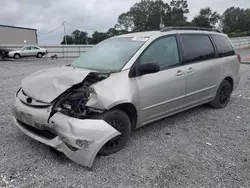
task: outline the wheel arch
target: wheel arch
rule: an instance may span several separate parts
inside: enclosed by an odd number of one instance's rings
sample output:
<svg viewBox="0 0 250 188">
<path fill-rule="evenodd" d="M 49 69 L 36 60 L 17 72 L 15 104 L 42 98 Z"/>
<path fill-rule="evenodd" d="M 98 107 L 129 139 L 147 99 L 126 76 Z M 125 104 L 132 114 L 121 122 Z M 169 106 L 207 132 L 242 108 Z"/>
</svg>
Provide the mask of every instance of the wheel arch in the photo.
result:
<svg viewBox="0 0 250 188">
<path fill-rule="evenodd" d="M 223 79 L 226 80 L 230 83 L 232 91 L 234 87 L 234 81 L 232 77 L 230 76 L 228 76 Z"/>
<path fill-rule="evenodd" d="M 109 109 L 110 110 L 115 108 L 119 109 L 123 111 L 129 116 L 131 123 L 132 129 L 135 129 L 137 124 L 138 118 L 137 110 L 134 104 L 127 102 L 128 103 L 124 103 L 118 104 Z"/>
<path fill-rule="evenodd" d="M 38 58 L 41 53 L 41 58 L 44 54 L 42 52 L 38 52 L 36 56 L 37 56 Z"/>
</svg>

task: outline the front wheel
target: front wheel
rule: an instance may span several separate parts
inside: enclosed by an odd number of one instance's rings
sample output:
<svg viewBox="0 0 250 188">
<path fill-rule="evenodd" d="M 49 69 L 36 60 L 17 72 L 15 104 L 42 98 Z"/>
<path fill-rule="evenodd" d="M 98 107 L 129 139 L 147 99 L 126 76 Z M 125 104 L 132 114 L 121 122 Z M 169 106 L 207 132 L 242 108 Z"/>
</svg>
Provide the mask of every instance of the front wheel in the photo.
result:
<svg viewBox="0 0 250 188">
<path fill-rule="evenodd" d="M 131 131 L 131 123 L 130 119 L 126 113 L 125 112 L 118 109 L 113 109 L 111 110 L 106 112 L 102 114 L 99 114 L 95 117 L 93 118 L 98 119 L 102 119 L 112 126 L 114 128 L 121 133 L 121 134 L 113 138 L 106 143 L 105 144 L 100 150 L 99 153 L 101 155 L 108 155 L 119 151 L 123 148 L 124 148 L 126 144 L 130 137 Z"/>
<path fill-rule="evenodd" d="M 14 57 L 15 59 L 19 59 L 21 57 L 20 54 L 15 54 Z"/>
<path fill-rule="evenodd" d="M 216 95 L 214 99 L 210 104 L 213 108 L 220 109 L 225 108 L 230 100 L 231 95 L 232 91 L 232 87 L 230 83 L 228 82 L 230 81 L 224 80 L 223 80 L 218 89 Z"/>
<path fill-rule="evenodd" d="M 38 58 L 42 58 L 43 54 L 42 56 L 42 53 L 38 53 L 37 56 Z"/>
</svg>

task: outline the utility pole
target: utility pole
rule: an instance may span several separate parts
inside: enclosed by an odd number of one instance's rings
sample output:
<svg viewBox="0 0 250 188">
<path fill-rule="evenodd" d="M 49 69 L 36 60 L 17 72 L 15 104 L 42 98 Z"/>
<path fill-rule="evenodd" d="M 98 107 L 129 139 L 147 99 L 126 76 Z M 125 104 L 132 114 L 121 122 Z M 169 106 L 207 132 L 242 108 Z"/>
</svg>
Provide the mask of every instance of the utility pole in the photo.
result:
<svg viewBox="0 0 250 188">
<path fill-rule="evenodd" d="M 67 46 L 67 38 L 65 26 L 65 22 L 63 21 L 64 33 L 65 39 L 65 43 Z"/>
<path fill-rule="evenodd" d="M 67 46 L 67 38 L 65 26 L 65 22 L 63 21 L 64 33 L 65 39 L 65 43 Z M 67 59 L 66 63 L 68 64 L 68 53 L 67 54 Z M 67 52 L 68 52 L 68 48 L 66 46 Z M 64 56 L 64 55 L 63 54 L 63 56 Z"/>
</svg>

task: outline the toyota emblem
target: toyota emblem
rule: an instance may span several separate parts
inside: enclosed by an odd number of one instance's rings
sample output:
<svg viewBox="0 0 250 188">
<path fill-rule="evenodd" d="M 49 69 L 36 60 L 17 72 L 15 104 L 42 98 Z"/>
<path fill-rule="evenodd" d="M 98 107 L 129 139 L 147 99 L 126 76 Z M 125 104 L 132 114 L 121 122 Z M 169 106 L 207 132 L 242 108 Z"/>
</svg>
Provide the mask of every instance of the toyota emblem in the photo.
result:
<svg viewBox="0 0 250 188">
<path fill-rule="evenodd" d="M 32 103 L 32 98 L 28 97 L 26 101 L 27 101 L 28 104 Z"/>
</svg>

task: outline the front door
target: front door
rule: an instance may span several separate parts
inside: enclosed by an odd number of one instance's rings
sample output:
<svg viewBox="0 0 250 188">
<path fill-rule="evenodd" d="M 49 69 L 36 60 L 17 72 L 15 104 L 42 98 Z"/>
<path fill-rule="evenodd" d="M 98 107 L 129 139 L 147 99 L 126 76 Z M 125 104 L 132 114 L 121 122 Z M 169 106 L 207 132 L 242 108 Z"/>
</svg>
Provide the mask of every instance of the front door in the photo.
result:
<svg viewBox="0 0 250 188">
<path fill-rule="evenodd" d="M 140 105 L 141 111 L 141 120 L 143 125 L 150 122 L 161 118 L 167 115 L 179 110 L 183 108 L 184 101 L 185 95 L 185 73 L 183 69 L 180 65 L 179 51 L 175 35 L 162 38 L 158 39 L 152 43 L 139 59 L 139 63 L 141 64 L 149 62 L 155 62 L 159 63 L 161 69 L 158 73 L 149 74 L 137 77 L 138 88 Z"/>
</svg>

